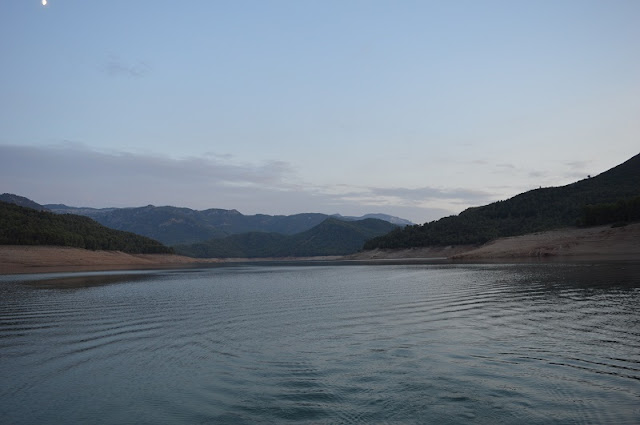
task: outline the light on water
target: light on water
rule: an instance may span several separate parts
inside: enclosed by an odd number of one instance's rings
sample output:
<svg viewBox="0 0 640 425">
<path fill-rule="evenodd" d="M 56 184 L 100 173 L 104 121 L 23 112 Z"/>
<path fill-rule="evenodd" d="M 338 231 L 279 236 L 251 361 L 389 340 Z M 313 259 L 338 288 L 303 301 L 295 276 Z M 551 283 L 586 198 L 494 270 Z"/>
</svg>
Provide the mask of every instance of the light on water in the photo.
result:
<svg viewBox="0 0 640 425">
<path fill-rule="evenodd" d="M 312 266 L 241 266 L 166 272 L 0 277 L 0 422 L 13 424 L 230 423 L 640 423 L 640 265 L 628 263 L 601 264 Z"/>
</svg>

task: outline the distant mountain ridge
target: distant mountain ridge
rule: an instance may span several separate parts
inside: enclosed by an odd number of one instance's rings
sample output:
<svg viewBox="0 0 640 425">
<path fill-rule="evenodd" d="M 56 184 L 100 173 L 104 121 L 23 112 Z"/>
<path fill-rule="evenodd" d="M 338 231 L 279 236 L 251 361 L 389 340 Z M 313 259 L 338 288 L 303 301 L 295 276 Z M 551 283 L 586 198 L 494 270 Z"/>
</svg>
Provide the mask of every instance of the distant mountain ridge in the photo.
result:
<svg viewBox="0 0 640 425">
<path fill-rule="evenodd" d="M 303 232 L 317 226 L 331 216 L 326 214 L 316 213 L 305 213 L 290 215 L 268 215 L 264 214 L 244 215 L 236 210 L 210 209 L 200 211 L 182 207 L 148 205 L 143 207 L 125 208 L 108 208 L 100 209 L 71 207 L 59 204 L 48 204 L 43 206 L 56 213 L 71 213 L 87 216 L 108 227 L 119 230 L 128 231 L 155 239 L 167 245 L 189 244 L 208 240 L 214 238 L 223 238 L 231 235 L 252 232 L 261 232 L 291 235 Z M 411 223 L 407 220 L 383 214 L 369 214 L 363 218 L 372 217 L 400 225 Z M 346 217 L 335 215 L 340 219 L 346 221 L 362 220 L 362 217 Z"/>
<path fill-rule="evenodd" d="M 47 211 L 47 208 L 25 197 L 13 194 L 4 193 L 0 195 L 0 201 L 24 207 L 30 208 L 41 211 Z"/>
<path fill-rule="evenodd" d="M 506 200 L 468 209 L 456 216 L 452 216 L 421 225 L 415 225 L 395 230 L 386 235 L 374 238 L 365 244 L 364 249 L 368 250 L 377 248 L 386 249 L 452 245 L 481 244 L 494 239 L 583 224 L 589 224 L 585 213 L 601 210 L 608 211 L 630 210 L 637 203 L 634 199 L 640 195 L 640 153 L 625 162 L 594 177 L 590 177 L 565 186 L 535 189 L 518 195 Z M 616 204 L 621 204 L 621 208 L 612 208 Z M 603 206 L 603 208 L 592 208 L 588 206 Z M 629 212 L 626 216 L 633 217 Z"/>
<path fill-rule="evenodd" d="M 357 217 L 353 216 L 343 216 L 339 214 L 334 214 L 330 216 L 341 220 L 352 221 L 357 221 L 366 219 L 370 218 L 382 220 L 396 225 L 401 226 L 413 225 L 414 223 L 408 220 L 393 216 L 385 214 L 379 213 L 372 213 Z"/>
<path fill-rule="evenodd" d="M 233 235 L 220 239 L 215 239 L 190 245 L 179 245 L 174 247 L 177 253 L 194 257 L 205 258 L 244 258 L 333 256 L 351 254 L 360 250 L 367 239 L 387 233 L 393 229 L 397 228 L 397 225 L 379 219 L 369 218 L 361 220 L 346 221 L 331 217 L 306 231 L 292 235 L 286 235 L 278 233 L 252 232 Z"/>
</svg>

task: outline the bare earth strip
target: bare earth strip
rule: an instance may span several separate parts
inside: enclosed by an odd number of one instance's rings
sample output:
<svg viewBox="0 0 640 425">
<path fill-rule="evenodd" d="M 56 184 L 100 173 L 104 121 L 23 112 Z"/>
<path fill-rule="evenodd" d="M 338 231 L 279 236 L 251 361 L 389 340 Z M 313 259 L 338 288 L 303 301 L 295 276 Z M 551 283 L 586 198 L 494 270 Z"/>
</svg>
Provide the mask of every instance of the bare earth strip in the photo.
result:
<svg viewBox="0 0 640 425">
<path fill-rule="evenodd" d="M 558 258 L 582 258 L 640 260 L 640 222 L 620 227 L 603 226 L 588 228 L 577 228 L 563 229 L 520 236 L 499 239 L 472 250 L 454 256 L 453 259 L 487 259 L 510 258 L 543 258 L 547 257 Z"/>
<path fill-rule="evenodd" d="M 456 255 L 472 250 L 475 246 L 464 245 L 460 246 L 434 247 L 424 247 L 401 249 L 377 249 L 361 252 L 347 256 L 345 259 L 352 260 L 391 260 L 414 259 L 443 259 L 450 258 Z"/>
<path fill-rule="evenodd" d="M 94 251 L 67 247 L 45 246 L 22 246 L 0 245 L 0 274 L 39 273 L 89 271 L 128 270 L 193 267 L 209 265 L 217 263 L 275 261 L 334 260 L 342 258 L 341 256 L 307 257 L 301 258 L 257 258 L 253 259 L 241 258 L 213 259 L 192 258 L 184 256 L 164 254 L 129 254 L 117 251 Z"/>
<path fill-rule="evenodd" d="M 557 230 L 495 240 L 479 247 L 469 246 L 429 247 L 398 250 L 379 250 L 367 251 L 344 257 L 286 258 L 288 259 L 252 259 L 251 261 L 286 260 L 380 260 L 423 259 L 488 260 L 542 258 L 606 260 L 610 259 L 631 260 L 640 260 L 640 222 L 621 227 L 604 226 L 578 229 L 574 228 Z M 245 261 L 249 259 L 199 259 L 175 255 L 159 254 L 130 254 L 114 251 L 92 251 L 74 248 L 42 246 L 0 246 L 0 274 L 57 272 L 68 271 L 124 270 L 189 267 L 224 262 Z"/>
<path fill-rule="evenodd" d="M 66 247 L 40 246 L 16 246 L 0 245 L 0 274 L 57 272 L 70 271 L 126 270 L 139 269 L 182 267 L 207 263 L 221 262 L 216 259 L 196 259 L 177 255 L 159 254 L 128 254 L 117 251 L 95 251 Z"/>
<path fill-rule="evenodd" d="M 402 259 L 423 259 L 446 258 L 461 260 L 523 259 L 532 258 L 601 259 L 640 260 L 640 222 L 622 227 L 603 226 L 588 228 L 570 228 L 499 239 L 480 246 L 427 247 L 395 250 L 375 250 L 358 253 L 346 258 L 355 260 Z"/>
</svg>

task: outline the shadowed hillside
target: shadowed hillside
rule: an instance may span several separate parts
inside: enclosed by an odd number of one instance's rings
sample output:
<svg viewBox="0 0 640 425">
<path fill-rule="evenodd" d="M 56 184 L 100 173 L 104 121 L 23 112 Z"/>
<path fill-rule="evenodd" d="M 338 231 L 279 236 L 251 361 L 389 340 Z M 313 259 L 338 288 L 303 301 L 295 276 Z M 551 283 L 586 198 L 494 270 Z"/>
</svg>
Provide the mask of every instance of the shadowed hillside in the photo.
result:
<svg viewBox="0 0 640 425">
<path fill-rule="evenodd" d="M 213 239 L 206 242 L 189 245 L 181 245 L 174 247 L 179 254 L 203 258 L 240 258 L 281 257 L 301 257 L 351 254 L 359 250 L 367 239 L 386 233 L 397 226 L 382 220 L 374 219 L 368 219 L 357 221 L 344 221 L 333 218 L 329 218 L 318 225 L 309 230 L 293 235 L 285 235 L 276 233 L 254 232 L 235 235 L 220 239 Z"/>
<path fill-rule="evenodd" d="M 20 206 L 5 202 L 0 202 L 0 245 L 46 245 L 65 246 L 96 250 L 115 250 L 130 253 L 172 253 L 171 249 L 152 239 L 127 232 L 110 229 L 87 217 L 68 214 L 61 215 Z"/>
<path fill-rule="evenodd" d="M 386 235 L 367 241 L 364 246 L 366 250 L 378 248 L 382 249 L 471 244 L 481 244 L 500 237 L 513 236 L 563 227 L 607 222 L 607 217 L 595 219 L 590 223 L 590 218 L 598 211 L 627 211 L 635 205 L 633 198 L 640 196 L 640 153 L 622 164 L 592 178 L 588 178 L 566 186 L 536 189 L 516 196 L 507 200 L 493 203 L 485 206 L 470 208 L 455 216 L 446 217 L 423 225 L 408 226 L 402 229 L 397 229 Z M 609 221 L 615 221 L 612 216 Z M 621 207 L 614 207 L 620 203 Z"/>
</svg>

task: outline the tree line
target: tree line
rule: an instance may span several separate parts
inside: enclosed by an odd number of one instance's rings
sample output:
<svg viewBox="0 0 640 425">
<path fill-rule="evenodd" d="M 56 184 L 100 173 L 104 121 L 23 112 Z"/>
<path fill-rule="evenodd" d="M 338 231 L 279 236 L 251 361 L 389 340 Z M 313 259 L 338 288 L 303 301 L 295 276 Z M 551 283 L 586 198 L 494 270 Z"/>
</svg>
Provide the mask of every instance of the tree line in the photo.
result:
<svg viewBox="0 0 640 425">
<path fill-rule="evenodd" d="M 623 224 L 640 220 L 640 197 L 633 197 L 635 198 L 623 199 L 615 203 L 607 203 L 592 205 L 588 205 L 583 208 L 583 214 L 581 224 L 586 226 L 590 226 L 608 224 Z"/>
<path fill-rule="evenodd" d="M 152 239 L 129 232 L 114 230 L 101 225 L 88 217 L 66 214 L 59 215 L 54 213 L 27 208 L 4 202 L 0 202 L 0 244 L 9 245 L 47 245 L 64 246 L 95 250 L 115 250 L 130 253 L 173 253 L 172 249 Z"/>
</svg>

